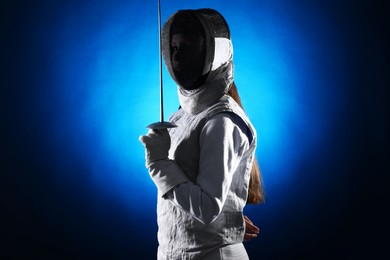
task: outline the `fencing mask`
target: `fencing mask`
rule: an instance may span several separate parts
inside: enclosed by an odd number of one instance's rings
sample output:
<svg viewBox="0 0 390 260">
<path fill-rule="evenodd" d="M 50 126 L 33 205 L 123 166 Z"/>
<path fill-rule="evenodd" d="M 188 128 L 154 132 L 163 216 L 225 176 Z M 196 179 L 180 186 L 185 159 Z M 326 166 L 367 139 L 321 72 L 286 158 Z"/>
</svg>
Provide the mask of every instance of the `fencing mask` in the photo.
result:
<svg viewBox="0 0 390 260">
<path fill-rule="evenodd" d="M 172 78 L 178 85 L 186 90 L 193 90 L 199 88 L 207 79 L 210 73 L 224 65 L 231 64 L 233 53 L 230 37 L 230 30 L 225 20 L 221 14 L 212 9 L 199 9 L 195 10 L 181 10 L 173 14 L 164 25 L 162 31 L 162 52 L 166 66 Z"/>
</svg>

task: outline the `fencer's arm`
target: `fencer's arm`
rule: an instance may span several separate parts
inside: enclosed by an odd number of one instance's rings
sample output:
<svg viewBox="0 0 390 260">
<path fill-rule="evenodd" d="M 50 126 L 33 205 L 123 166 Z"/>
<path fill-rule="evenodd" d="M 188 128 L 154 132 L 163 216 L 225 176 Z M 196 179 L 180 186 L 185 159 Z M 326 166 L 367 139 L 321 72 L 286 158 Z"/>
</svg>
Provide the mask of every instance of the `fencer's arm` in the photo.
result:
<svg viewBox="0 0 390 260">
<path fill-rule="evenodd" d="M 170 136 L 168 131 L 165 127 L 164 129 L 150 129 L 147 134 L 139 137 L 140 142 L 144 145 L 145 149 L 145 164 L 149 171 L 150 176 L 154 182 L 158 189 L 158 194 L 165 194 L 171 189 L 175 186 L 183 182 L 190 181 L 174 160 L 168 159 L 168 155 L 171 141 Z"/>
<path fill-rule="evenodd" d="M 209 120 L 204 127 L 200 136 L 200 156 L 199 173 L 195 183 L 189 181 L 180 183 L 167 192 L 164 197 L 173 201 L 179 207 L 183 209 L 204 224 L 208 224 L 214 221 L 220 213 L 225 202 L 232 181 L 233 175 L 238 165 L 240 159 L 249 146 L 248 138 L 235 121 L 237 119 L 229 114 L 225 113 L 223 114 L 218 114 Z"/>
</svg>

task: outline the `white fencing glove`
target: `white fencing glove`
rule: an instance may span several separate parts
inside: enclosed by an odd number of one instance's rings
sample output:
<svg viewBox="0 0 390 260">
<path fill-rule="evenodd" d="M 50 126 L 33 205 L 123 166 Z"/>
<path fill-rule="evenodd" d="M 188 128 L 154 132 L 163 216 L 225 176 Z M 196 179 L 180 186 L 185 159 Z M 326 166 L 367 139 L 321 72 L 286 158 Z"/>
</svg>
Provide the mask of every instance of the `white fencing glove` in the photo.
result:
<svg viewBox="0 0 390 260">
<path fill-rule="evenodd" d="M 157 161 L 167 159 L 170 147 L 171 141 L 169 133 L 167 129 L 150 129 L 147 134 L 139 137 L 140 142 L 144 145 L 145 151 L 146 167 L 148 167 L 153 163 Z"/>
</svg>

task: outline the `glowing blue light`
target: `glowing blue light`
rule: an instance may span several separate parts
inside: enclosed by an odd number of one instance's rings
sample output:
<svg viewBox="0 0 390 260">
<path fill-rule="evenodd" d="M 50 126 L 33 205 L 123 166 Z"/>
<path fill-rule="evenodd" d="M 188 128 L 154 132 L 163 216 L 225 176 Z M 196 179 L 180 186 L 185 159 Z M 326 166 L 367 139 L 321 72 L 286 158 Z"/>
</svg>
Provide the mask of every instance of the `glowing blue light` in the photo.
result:
<svg viewBox="0 0 390 260">
<path fill-rule="evenodd" d="M 159 120 L 159 98 L 158 49 L 156 5 L 142 1 L 124 1 L 115 6 L 105 1 L 98 4 L 88 3 L 63 10 L 62 20 L 57 25 L 52 44 L 51 63 L 55 67 L 54 84 L 44 96 L 53 97 L 61 110 L 56 112 L 55 121 L 49 122 L 51 139 L 56 142 L 66 134 L 69 141 L 64 149 L 68 153 L 75 154 L 83 163 L 93 188 L 128 208 L 130 212 L 140 216 L 154 214 L 156 190 L 144 166 L 144 150 L 138 139 L 139 135 L 146 133 L 148 124 Z M 249 1 L 243 6 L 234 1 L 229 4 L 224 1 L 200 1 L 196 3 L 180 1 L 167 1 L 163 5 L 163 20 L 178 9 L 208 7 L 215 8 L 225 15 L 231 28 L 234 47 L 235 79 L 246 111 L 258 131 L 258 148 L 257 153 L 263 173 L 266 189 L 276 196 L 284 196 L 289 190 L 281 191 L 277 188 L 294 181 L 295 169 L 308 154 L 318 146 L 331 125 L 331 114 L 338 110 L 343 96 L 330 86 L 340 78 L 336 71 L 342 72 L 342 64 L 330 27 L 318 10 L 311 13 L 313 24 L 303 29 L 298 7 L 291 15 L 282 5 Z M 179 107 L 175 86 L 164 67 L 165 113 L 166 118 Z M 56 178 L 73 178 L 69 175 Z M 317 32 L 319 25 L 322 35 Z"/>
</svg>

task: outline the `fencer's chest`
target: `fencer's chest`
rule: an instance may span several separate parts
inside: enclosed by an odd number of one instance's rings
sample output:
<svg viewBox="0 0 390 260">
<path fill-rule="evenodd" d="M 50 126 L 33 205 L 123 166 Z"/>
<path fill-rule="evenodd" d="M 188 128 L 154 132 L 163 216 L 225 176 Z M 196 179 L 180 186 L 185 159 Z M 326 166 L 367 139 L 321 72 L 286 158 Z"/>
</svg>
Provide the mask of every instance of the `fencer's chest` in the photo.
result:
<svg viewBox="0 0 390 260">
<path fill-rule="evenodd" d="M 199 139 L 200 133 L 205 123 L 206 119 L 204 113 L 199 114 L 194 116 L 187 113 L 181 110 L 180 110 L 172 116 L 170 121 L 178 126 L 170 129 L 171 142 L 171 146 L 169 154 L 170 158 L 175 160 L 183 170 L 186 175 L 193 181 L 195 182 L 197 175 L 199 167 L 199 152 L 200 154 Z"/>
</svg>

